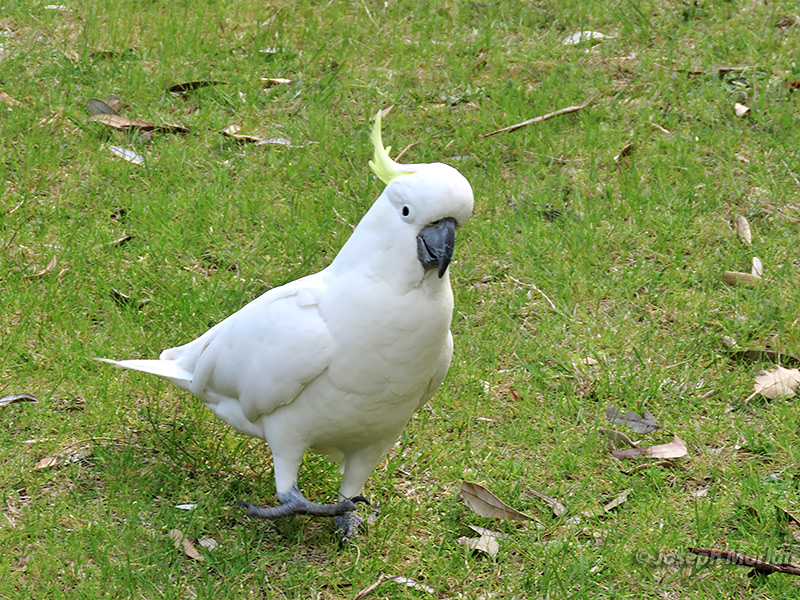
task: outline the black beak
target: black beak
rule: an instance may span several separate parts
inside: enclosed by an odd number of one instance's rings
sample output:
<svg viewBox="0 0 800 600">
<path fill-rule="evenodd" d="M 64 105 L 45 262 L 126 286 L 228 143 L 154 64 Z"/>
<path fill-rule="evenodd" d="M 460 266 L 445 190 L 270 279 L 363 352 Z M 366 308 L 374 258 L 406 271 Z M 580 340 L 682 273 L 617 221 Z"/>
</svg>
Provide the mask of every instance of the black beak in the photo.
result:
<svg viewBox="0 0 800 600">
<path fill-rule="evenodd" d="M 425 227 L 417 236 L 418 260 L 427 268 L 438 268 L 438 278 L 442 278 L 451 260 L 454 248 L 456 222 L 453 218 L 446 218 Z"/>
</svg>

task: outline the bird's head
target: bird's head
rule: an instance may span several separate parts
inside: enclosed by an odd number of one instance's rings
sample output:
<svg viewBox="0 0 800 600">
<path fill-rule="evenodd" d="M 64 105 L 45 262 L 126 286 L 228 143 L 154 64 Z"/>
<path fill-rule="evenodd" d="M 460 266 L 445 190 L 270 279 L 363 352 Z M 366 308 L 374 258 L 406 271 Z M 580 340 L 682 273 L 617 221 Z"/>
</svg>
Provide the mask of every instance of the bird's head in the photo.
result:
<svg viewBox="0 0 800 600">
<path fill-rule="evenodd" d="M 381 112 L 376 115 L 371 137 L 374 148 L 374 157 L 369 163 L 373 171 L 387 186 L 376 204 L 379 208 L 385 225 L 390 227 L 401 243 L 411 235 L 415 236 L 417 257 L 425 269 L 436 269 L 439 278 L 443 278 L 452 257 L 456 230 L 470 218 L 474 202 L 472 189 L 465 177 L 452 167 L 441 163 L 413 164 L 400 164 L 391 159 L 388 153 L 392 149 L 383 147 L 381 132 Z"/>
</svg>

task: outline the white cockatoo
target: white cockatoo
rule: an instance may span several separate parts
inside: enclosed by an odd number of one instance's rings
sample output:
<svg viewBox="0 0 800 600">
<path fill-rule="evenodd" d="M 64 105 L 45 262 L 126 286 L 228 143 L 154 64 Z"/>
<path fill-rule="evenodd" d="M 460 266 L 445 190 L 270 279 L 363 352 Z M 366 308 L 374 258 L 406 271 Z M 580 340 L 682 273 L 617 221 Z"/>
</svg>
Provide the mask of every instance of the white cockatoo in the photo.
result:
<svg viewBox="0 0 800 600">
<path fill-rule="evenodd" d="M 456 169 L 441 163 L 403 165 L 391 160 L 381 140 L 381 120 L 378 112 L 371 137 L 375 153 L 369 167 L 387 185 L 330 265 L 321 271 L 272 289 L 187 344 L 162 351 L 158 360 L 103 360 L 119 367 L 160 375 L 196 396 L 233 429 L 266 441 L 272 452 L 279 507 L 262 508 L 241 501 L 249 516 L 272 519 L 292 514 L 333 516 L 343 536 L 353 537 L 362 521 L 353 513 L 368 476 L 395 443 L 413 413 L 434 395 L 448 371 L 453 349 L 450 327 L 454 302 L 447 269 L 454 249 L 455 231 L 471 217 L 474 196 L 470 184 Z M 320 504 L 309 502 L 298 489 L 298 471 L 305 451 L 311 447 L 340 461 L 342 479 L 338 503 Z"/>
</svg>

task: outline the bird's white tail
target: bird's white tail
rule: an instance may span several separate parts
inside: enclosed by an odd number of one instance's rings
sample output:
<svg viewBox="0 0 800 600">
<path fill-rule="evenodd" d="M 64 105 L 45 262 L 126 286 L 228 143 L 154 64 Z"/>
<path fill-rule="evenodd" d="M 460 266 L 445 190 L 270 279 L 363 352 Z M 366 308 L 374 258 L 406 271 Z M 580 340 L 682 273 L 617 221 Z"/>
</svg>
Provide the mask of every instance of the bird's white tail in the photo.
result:
<svg viewBox="0 0 800 600">
<path fill-rule="evenodd" d="M 120 368 L 135 370 L 144 372 L 167 378 L 180 387 L 186 387 L 191 383 L 193 376 L 190 372 L 184 369 L 174 361 L 170 360 L 149 359 L 135 360 L 123 360 L 119 361 L 105 358 L 96 358 L 96 360 L 114 365 Z"/>
</svg>

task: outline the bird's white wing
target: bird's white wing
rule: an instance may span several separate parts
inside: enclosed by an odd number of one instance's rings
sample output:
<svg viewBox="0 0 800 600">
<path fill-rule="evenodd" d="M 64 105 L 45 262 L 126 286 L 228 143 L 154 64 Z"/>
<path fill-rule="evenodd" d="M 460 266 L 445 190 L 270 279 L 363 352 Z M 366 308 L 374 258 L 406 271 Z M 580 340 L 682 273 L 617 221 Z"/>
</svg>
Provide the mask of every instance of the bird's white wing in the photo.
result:
<svg viewBox="0 0 800 600">
<path fill-rule="evenodd" d="M 325 288 L 319 273 L 269 291 L 226 319 L 192 342 L 182 346 L 165 350 L 160 357 L 161 362 L 173 361 L 181 370 L 192 373 L 191 383 L 184 387 L 202 399 L 210 406 L 228 399 L 237 401 L 244 416 L 251 422 L 271 413 L 279 406 L 292 402 L 302 391 L 304 387 L 328 368 L 334 349 L 334 343 L 327 326 L 319 311 L 319 300 Z"/>
</svg>

